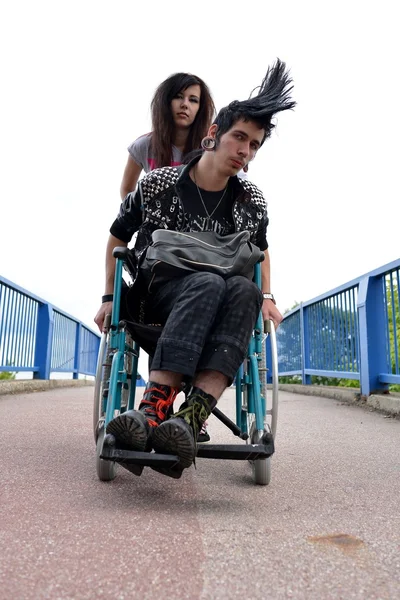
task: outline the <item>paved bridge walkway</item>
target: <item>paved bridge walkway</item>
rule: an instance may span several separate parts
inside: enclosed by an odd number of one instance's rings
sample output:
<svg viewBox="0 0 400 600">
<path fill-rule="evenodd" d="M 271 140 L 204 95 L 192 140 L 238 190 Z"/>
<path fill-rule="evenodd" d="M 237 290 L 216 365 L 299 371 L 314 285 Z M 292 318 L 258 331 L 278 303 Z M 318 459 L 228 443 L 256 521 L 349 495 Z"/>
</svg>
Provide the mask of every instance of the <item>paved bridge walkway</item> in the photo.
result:
<svg viewBox="0 0 400 600">
<path fill-rule="evenodd" d="M 247 463 L 198 460 L 197 470 L 191 469 L 177 482 L 147 469 L 139 479 L 121 468 L 113 483 L 100 483 L 95 476 L 94 447 L 91 429 L 92 387 L 0 397 L 0 593 L 0 598 L 22 600 L 61 599 L 85 600 L 103 598 L 108 600 L 169 598 L 184 599 L 334 599 L 392 599 L 400 597 L 400 421 L 327 399 L 280 393 L 277 446 L 272 465 L 272 483 L 267 487 L 254 487 Z M 212 417 L 209 427 L 214 439 L 231 441 L 231 434 Z M 221 402 L 222 409 L 233 405 L 231 390 Z"/>
</svg>

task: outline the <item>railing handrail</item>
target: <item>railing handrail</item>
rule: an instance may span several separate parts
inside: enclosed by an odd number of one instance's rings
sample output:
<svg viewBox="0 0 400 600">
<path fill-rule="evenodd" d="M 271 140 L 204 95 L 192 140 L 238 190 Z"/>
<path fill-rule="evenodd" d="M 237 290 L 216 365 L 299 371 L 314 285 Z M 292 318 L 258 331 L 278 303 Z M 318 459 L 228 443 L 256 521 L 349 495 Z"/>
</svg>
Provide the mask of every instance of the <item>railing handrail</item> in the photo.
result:
<svg viewBox="0 0 400 600">
<path fill-rule="evenodd" d="M 32 372 L 34 378 L 49 379 L 52 372 L 72 373 L 74 379 L 82 375 L 95 375 L 100 335 L 80 320 L 4 277 L 0 275 L 0 371 L 11 371 Z"/>
<path fill-rule="evenodd" d="M 359 379 L 362 393 L 368 396 L 372 391 L 387 390 L 389 384 L 400 383 L 400 301 L 399 297 L 400 283 L 400 259 L 396 259 L 298 305 L 285 314 L 282 325 L 278 332 L 278 338 L 281 345 L 281 357 L 278 371 L 283 375 L 300 375 L 304 384 L 311 383 L 311 376 L 317 376 L 350 379 Z"/>
<path fill-rule="evenodd" d="M 0 275 L 0 283 L 37 302 L 43 305 L 50 305 L 54 311 L 71 320 L 89 331 L 100 339 L 101 335 L 86 324 L 53 304 L 32 293 L 11 281 L 4 277 L 5 276 Z"/>
<path fill-rule="evenodd" d="M 343 284 L 307 301 L 303 301 L 296 307 L 285 313 L 284 318 L 288 317 L 292 314 L 300 309 L 300 304 L 304 307 L 306 307 L 334 296 L 337 294 L 357 286 L 364 279 L 368 277 L 374 277 L 387 274 L 395 269 L 400 268 L 400 258 L 378 268 L 366 273 Z"/>
</svg>

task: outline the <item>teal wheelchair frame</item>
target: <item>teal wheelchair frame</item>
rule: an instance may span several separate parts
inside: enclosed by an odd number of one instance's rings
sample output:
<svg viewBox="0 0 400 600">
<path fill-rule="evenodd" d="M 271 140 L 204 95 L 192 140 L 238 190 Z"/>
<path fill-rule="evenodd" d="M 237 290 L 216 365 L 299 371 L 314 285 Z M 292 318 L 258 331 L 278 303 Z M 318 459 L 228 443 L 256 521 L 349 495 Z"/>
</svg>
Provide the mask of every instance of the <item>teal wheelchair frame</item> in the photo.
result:
<svg viewBox="0 0 400 600">
<path fill-rule="evenodd" d="M 139 343 L 132 338 L 128 322 L 120 320 L 120 311 L 123 270 L 128 250 L 124 248 L 114 248 L 116 266 L 112 315 L 107 317 L 105 324 L 106 333 L 102 333 L 96 373 L 93 418 L 93 426 L 96 445 L 96 469 L 99 480 L 110 481 L 115 478 L 117 463 L 138 476 L 146 466 L 173 468 L 179 464 L 179 457 L 152 452 L 136 452 L 118 447 L 114 436 L 107 434 L 107 425 L 118 413 L 135 408 L 136 383 L 138 374 Z M 267 486 L 271 478 L 271 457 L 274 452 L 274 440 L 276 436 L 278 405 L 278 381 L 276 337 L 272 320 L 264 324 L 260 313 L 249 343 L 247 357 L 236 375 L 236 423 L 217 408 L 212 413 L 236 436 L 246 444 L 197 444 L 197 458 L 214 458 L 249 461 L 252 467 L 254 483 Z M 271 343 L 272 401 L 269 408 L 267 398 L 266 339 L 268 335 Z M 261 289 L 261 264 L 255 266 L 254 281 Z"/>
</svg>

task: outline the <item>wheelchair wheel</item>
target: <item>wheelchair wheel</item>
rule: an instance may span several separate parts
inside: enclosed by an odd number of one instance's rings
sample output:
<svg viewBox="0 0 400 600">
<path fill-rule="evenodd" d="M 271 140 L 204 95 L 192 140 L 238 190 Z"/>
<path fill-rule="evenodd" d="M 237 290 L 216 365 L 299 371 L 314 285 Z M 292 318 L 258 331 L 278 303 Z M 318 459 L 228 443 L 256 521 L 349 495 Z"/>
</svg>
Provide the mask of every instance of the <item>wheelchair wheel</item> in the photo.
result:
<svg viewBox="0 0 400 600">
<path fill-rule="evenodd" d="M 263 431 L 257 431 L 256 422 L 256 417 L 254 413 L 249 411 L 249 393 L 247 385 L 243 386 L 242 405 L 246 413 L 246 425 L 249 436 L 245 443 L 248 444 L 259 444 L 264 433 Z M 271 458 L 263 458 L 256 460 L 248 460 L 252 470 L 253 480 L 256 485 L 268 485 L 271 480 Z M 252 383 L 260 385 L 258 374 L 253 371 L 256 381 Z M 243 363 L 244 373 L 247 374 L 248 364 Z"/>
<path fill-rule="evenodd" d="M 251 462 L 254 483 L 258 485 L 268 485 L 271 480 L 271 457 L 264 459 L 259 459 Z M 259 432 L 256 431 L 251 437 L 252 443 L 255 444 L 260 443 L 262 437 Z"/>
<path fill-rule="evenodd" d="M 124 367 L 128 375 L 128 378 L 122 389 L 121 400 L 121 412 L 122 412 L 128 409 L 128 406 L 132 381 L 133 362 L 133 358 L 132 353 L 126 352 L 124 358 Z M 130 333 L 127 331 L 125 331 L 126 339 L 126 343 L 129 347 L 133 347 L 134 343 Z"/>
<path fill-rule="evenodd" d="M 270 428 L 275 441 L 276 437 L 278 410 L 278 396 L 279 390 L 277 345 L 275 328 L 272 321 L 265 321 L 264 326 L 264 331 L 269 339 L 271 351 L 271 363 L 267 369 L 266 343 L 267 343 L 265 339 L 262 344 L 261 367 L 259 370 L 259 374 L 261 387 L 261 394 L 265 399 L 268 395 L 267 390 L 267 374 L 269 370 L 272 376 L 272 400 L 270 408 L 267 410 L 267 414 L 270 418 Z"/>
<path fill-rule="evenodd" d="M 271 480 L 271 457 L 268 458 L 249 461 L 252 471 L 253 482 L 258 485 L 268 485 Z M 248 414 L 248 432 L 249 430 L 250 443 L 255 444 L 260 443 L 263 432 L 256 431 L 255 414 Z"/>
<path fill-rule="evenodd" d="M 271 347 L 271 355 L 272 363 L 271 361 L 272 379 L 272 396 L 271 419 L 271 431 L 275 441 L 276 438 L 277 429 L 278 407 L 279 381 L 278 370 L 278 362 L 277 345 L 276 334 L 274 325 L 272 321 L 270 321 L 270 332 L 269 332 Z"/>
<path fill-rule="evenodd" d="M 248 430 L 251 443 L 256 444 L 260 442 L 262 437 L 266 432 L 271 433 L 274 439 L 276 438 L 278 407 L 278 365 L 277 348 L 275 328 L 272 321 L 267 321 L 264 325 L 264 332 L 270 336 L 271 351 L 272 391 L 272 405 L 265 416 L 264 427 L 264 431 L 260 431 L 256 429 L 255 415 L 248 414 Z M 271 480 L 271 457 L 267 458 L 250 461 L 252 467 L 254 483 L 258 485 L 268 485 Z M 262 344 L 261 365 L 258 374 L 261 394 L 266 400 L 267 396 L 266 343 L 265 339 Z M 270 425 L 267 421 L 267 416 L 270 416 Z M 256 379 L 256 373 L 252 376 Z"/>
<path fill-rule="evenodd" d="M 260 485 L 268 485 L 271 480 L 271 457 L 265 459 L 261 459 L 254 461 L 252 466 L 253 470 L 253 479 L 255 484 Z"/>
<path fill-rule="evenodd" d="M 103 460 L 100 456 L 103 444 L 104 434 L 104 426 L 99 430 L 96 446 L 96 470 L 98 477 L 101 481 L 112 481 L 116 477 L 117 471 L 115 462 Z"/>
<path fill-rule="evenodd" d="M 261 360 L 259 371 L 260 386 L 261 390 L 261 395 L 265 398 L 267 398 L 267 366 L 266 347 L 266 343 L 265 339 L 262 343 Z"/>
<path fill-rule="evenodd" d="M 93 430 L 95 443 L 97 443 L 98 434 L 104 419 L 103 392 L 108 382 L 110 377 L 111 365 L 111 357 L 108 352 L 108 334 L 103 332 L 102 334 L 98 356 L 95 381 L 93 412 Z M 108 329 L 110 320 L 110 315 L 106 316 L 105 325 Z"/>
<path fill-rule="evenodd" d="M 249 412 L 248 399 L 249 392 L 246 388 L 245 397 L 245 404 L 247 407 L 247 429 L 251 445 L 262 443 L 262 438 L 264 434 L 270 431 L 269 425 L 267 424 L 266 415 L 263 416 L 263 429 L 257 429 L 257 425 L 256 414 L 257 410 L 261 410 L 260 404 L 256 402 L 251 412 Z M 271 462 L 270 457 L 266 459 L 260 459 L 249 461 L 252 468 L 253 480 L 256 485 L 269 485 L 271 478 Z M 254 361 L 250 360 L 248 365 L 251 383 L 253 390 L 257 390 L 257 394 L 261 394 L 261 386 L 260 377 L 265 371 L 260 372 Z M 265 362 L 261 364 L 265 365 Z"/>
</svg>

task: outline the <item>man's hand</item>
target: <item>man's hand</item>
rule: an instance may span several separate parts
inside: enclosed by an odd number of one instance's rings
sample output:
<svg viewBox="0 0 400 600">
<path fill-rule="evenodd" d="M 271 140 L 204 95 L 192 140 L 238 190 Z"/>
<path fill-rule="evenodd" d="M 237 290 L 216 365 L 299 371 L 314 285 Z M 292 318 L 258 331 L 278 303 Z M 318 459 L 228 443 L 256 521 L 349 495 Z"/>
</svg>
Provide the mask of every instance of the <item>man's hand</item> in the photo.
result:
<svg viewBox="0 0 400 600">
<path fill-rule="evenodd" d="M 106 332 L 106 329 L 104 329 L 104 321 L 107 314 L 112 314 L 112 309 L 113 303 L 112 301 L 110 302 L 106 302 L 102 304 L 99 310 L 94 319 L 94 321 L 97 325 L 101 333 L 102 332 Z"/>
<path fill-rule="evenodd" d="M 268 320 L 272 320 L 276 330 L 283 319 L 283 318 L 280 312 L 277 308 L 273 301 L 269 299 L 263 301 L 262 310 L 263 319 L 264 321 Z"/>
</svg>

